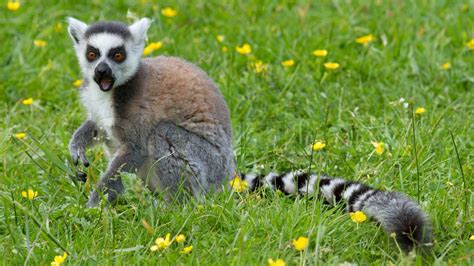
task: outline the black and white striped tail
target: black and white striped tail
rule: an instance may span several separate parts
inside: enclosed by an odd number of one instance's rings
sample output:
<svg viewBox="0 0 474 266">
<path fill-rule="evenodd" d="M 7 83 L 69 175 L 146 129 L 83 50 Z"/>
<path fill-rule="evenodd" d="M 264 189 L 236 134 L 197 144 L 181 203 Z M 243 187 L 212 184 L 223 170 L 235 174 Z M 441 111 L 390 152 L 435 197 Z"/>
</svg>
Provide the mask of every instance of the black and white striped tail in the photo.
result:
<svg viewBox="0 0 474 266">
<path fill-rule="evenodd" d="M 389 234 L 395 233 L 397 242 L 403 251 L 409 251 L 415 246 L 425 247 L 431 244 L 431 230 L 427 215 L 424 213 L 419 205 L 399 192 L 387 192 L 374 189 L 362 183 L 350 181 L 339 178 L 334 178 L 324 175 L 310 174 L 300 171 L 282 174 L 270 173 L 266 175 L 246 174 L 242 174 L 241 178 L 247 182 L 250 190 L 254 190 L 260 187 L 267 187 L 273 189 L 279 190 L 286 194 L 315 195 L 315 194 L 322 195 L 327 203 L 334 204 L 345 202 L 347 212 L 362 211 L 370 217 L 379 222 L 384 230 Z"/>
</svg>

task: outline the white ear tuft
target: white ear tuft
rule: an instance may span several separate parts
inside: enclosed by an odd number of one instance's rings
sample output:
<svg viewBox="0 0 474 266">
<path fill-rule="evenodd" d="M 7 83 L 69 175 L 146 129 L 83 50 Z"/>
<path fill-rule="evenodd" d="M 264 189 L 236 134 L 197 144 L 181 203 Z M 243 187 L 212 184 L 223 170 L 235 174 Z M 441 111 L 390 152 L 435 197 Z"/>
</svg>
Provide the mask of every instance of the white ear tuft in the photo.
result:
<svg viewBox="0 0 474 266">
<path fill-rule="evenodd" d="M 68 17 L 67 19 L 69 24 L 68 31 L 73 41 L 77 44 L 84 38 L 84 35 L 88 27 L 89 26 L 85 23 L 72 17 Z"/>
<path fill-rule="evenodd" d="M 143 18 L 141 19 L 130 26 L 129 25 L 129 29 L 132 35 L 135 42 L 138 43 L 143 43 L 145 40 L 146 34 L 149 27 L 152 21 L 147 18 Z"/>
</svg>

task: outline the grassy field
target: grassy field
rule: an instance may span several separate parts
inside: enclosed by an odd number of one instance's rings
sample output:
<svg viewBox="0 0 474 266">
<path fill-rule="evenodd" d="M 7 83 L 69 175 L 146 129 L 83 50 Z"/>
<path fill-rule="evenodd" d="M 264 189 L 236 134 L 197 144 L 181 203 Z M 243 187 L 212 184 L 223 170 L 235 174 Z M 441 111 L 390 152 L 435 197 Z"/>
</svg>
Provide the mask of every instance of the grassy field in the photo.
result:
<svg viewBox="0 0 474 266">
<path fill-rule="evenodd" d="M 67 264 L 266 265 L 269 259 L 283 258 L 287 265 L 342 264 L 376 264 L 421 263 L 421 256 L 402 254 L 387 235 L 373 222 L 355 224 L 341 208 L 328 208 L 319 200 L 287 197 L 279 193 L 241 194 L 221 192 L 204 199 L 165 204 L 143 187 L 133 174 L 125 178 L 127 191 L 115 209 L 84 209 L 90 184 L 73 183 L 66 175 L 71 167 L 67 144 L 73 132 L 87 116 L 78 101 L 75 81 L 82 79 L 64 19 L 69 15 L 87 22 L 102 20 L 131 21 L 133 16 L 154 18 L 148 35 L 150 43 L 161 41 L 163 46 L 148 56 L 163 54 L 182 57 L 200 66 L 219 84 L 231 111 L 235 150 L 240 171 L 258 171 L 306 169 L 362 181 L 381 189 L 402 191 L 419 202 L 431 218 L 435 239 L 434 247 L 427 257 L 428 263 L 473 265 L 474 242 L 468 239 L 474 234 L 473 195 L 474 51 L 466 45 L 474 36 L 474 1 L 313 1 L 225 1 L 94 1 L 23 1 L 17 11 L 8 10 L 4 0 L 0 12 L 0 62 L 2 69 L 0 76 L 0 262 L 6 265 L 18 264 L 47 265 L 58 255 L 68 252 Z M 93 162 L 87 172 L 96 180 L 106 165 L 103 151 L 98 147 L 87 153 Z M 164 251 L 150 252 L 155 239 L 167 235 L 186 235 L 185 243 L 174 243 Z M 309 247 L 303 252 L 294 251 L 290 241 L 300 236 L 309 237 Z M 324 150 L 312 153 L 310 148 L 315 141 L 325 142 Z M 165 6 L 178 10 L 175 17 L 167 17 L 161 14 Z M 235 48 L 248 43 L 252 52 L 242 56 Z M 356 43 L 356 38 L 371 34 L 374 39 L 366 44 Z M 31 201 L 21 196 L 29 188 L 38 193 Z M 326 57 L 317 57 L 312 52 L 317 49 L 327 49 Z M 383 143 L 383 154 L 376 153 L 373 142 Z M 338 63 L 340 67 L 330 70 L 323 65 L 328 62 Z M 193 245 L 192 253 L 180 254 L 181 248 Z M 424 108 L 425 112 L 415 114 L 416 108 Z"/>
</svg>

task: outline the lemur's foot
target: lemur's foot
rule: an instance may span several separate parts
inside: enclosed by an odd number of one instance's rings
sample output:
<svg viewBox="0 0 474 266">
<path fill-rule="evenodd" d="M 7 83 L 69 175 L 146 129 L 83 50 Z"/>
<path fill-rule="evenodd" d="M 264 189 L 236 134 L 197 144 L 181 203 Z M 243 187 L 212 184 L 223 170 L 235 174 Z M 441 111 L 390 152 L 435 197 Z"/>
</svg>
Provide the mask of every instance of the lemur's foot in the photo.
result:
<svg viewBox="0 0 474 266">
<path fill-rule="evenodd" d="M 107 201 L 110 205 L 114 205 L 116 203 L 119 196 L 124 191 L 124 187 L 121 181 L 122 180 L 108 180 L 107 185 L 92 192 L 86 205 L 87 208 L 93 208 L 98 206 L 100 202 L 100 192 L 107 195 Z"/>
<path fill-rule="evenodd" d="M 86 203 L 86 207 L 89 208 L 94 208 L 98 206 L 100 202 L 100 197 L 97 191 L 92 191 L 94 192 L 91 192 L 88 202 Z"/>
</svg>

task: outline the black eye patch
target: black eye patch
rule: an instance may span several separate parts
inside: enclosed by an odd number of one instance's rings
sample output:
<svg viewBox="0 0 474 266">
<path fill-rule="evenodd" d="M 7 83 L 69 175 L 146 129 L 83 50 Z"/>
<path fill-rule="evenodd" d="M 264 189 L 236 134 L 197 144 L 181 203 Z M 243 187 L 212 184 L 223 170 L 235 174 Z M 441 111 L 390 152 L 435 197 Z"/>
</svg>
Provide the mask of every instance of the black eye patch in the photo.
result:
<svg viewBox="0 0 474 266">
<path fill-rule="evenodd" d="M 86 49 L 86 53 L 85 55 L 88 61 L 91 62 L 100 57 L 100 51 L 96 48 L 92 46 L 88 45 Z"/>
<path fill-rule="evenodd" d="M 115 61 L 115 62 L 120 63 L 124 61 L 126 57 L 126 52 L 124 46 L 121 46 L 117 47 L 110 49 L 108 53 L 108 57 Z"/>
</svg>

